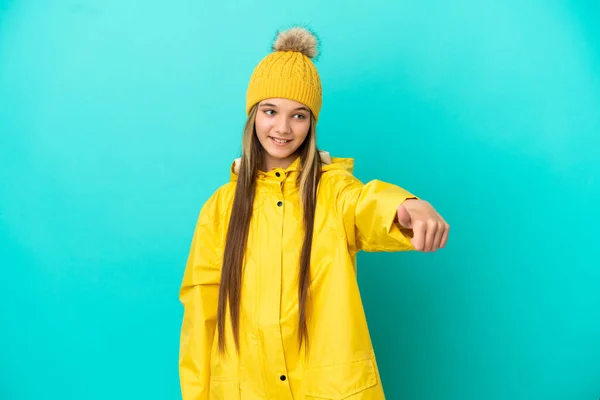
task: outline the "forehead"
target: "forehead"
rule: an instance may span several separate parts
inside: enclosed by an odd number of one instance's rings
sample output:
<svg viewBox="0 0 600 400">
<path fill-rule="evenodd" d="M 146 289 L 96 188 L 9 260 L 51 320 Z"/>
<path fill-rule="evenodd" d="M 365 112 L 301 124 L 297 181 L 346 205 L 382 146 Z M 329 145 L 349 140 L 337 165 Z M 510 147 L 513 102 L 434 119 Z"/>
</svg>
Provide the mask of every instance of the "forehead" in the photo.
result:
<svg viewBox="0 0 600 400">
<path fill-rule="evenodd" d="M 295 109 L 304 108 L 308 109 L 307 106 L 299 102 L 293 100 L 282 98 L 271 98 L 263 100 L 259 103 L 259 106 L 269 105 L 284 109 Z"/>
</svg>

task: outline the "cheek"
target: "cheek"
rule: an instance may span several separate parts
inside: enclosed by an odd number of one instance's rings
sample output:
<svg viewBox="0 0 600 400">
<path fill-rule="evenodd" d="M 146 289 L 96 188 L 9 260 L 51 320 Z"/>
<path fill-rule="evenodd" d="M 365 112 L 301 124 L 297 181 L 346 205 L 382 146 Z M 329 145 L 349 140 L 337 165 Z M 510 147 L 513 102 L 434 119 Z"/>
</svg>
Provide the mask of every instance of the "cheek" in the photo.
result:
<svg viewBox="0 0 600 400">
<path fill-rule="evenodd" d="M 270 125 L 272 124 L 266 119 L 257 117 L 255 121 L 255 127 L 256 131 L 259 136 L 263 136 L 268 135 L 271 129 Z"/>
<path fill-rule="evenodd" d="M 308 135 L 310 128 L 310 123 L 305 123 L 307 124 L 303 124 L 297 128 L 296 133 L 297 131 L 297 135 L 301 140 L 303 142 L 305 140 Z"/>
</svg>

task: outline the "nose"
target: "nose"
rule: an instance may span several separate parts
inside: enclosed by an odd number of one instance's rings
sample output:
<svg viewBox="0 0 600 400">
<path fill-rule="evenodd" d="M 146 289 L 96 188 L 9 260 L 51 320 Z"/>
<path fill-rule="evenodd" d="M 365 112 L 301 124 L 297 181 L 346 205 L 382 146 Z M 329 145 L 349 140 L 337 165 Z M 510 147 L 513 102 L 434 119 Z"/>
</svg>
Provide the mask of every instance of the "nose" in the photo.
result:
<svg viewBox="0 0 600 400">
<path fill-rule="evenodd" d="M 283 135 L 291 133 L 290 125 L 288 119 L 284 117 L 280 117 L 277 121 L 275 128 L 275 129 L 277 133 Z"/>
</svg>

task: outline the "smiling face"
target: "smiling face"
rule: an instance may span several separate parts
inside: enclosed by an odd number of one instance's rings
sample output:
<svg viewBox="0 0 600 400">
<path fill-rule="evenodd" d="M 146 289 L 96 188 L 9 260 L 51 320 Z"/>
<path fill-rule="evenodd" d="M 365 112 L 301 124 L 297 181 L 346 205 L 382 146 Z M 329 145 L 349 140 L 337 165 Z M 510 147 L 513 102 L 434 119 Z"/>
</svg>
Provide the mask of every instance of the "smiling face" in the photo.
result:
<svg viewBox="0 0 600 400">
<path fill-rule="evenodd" d="M 274 168 L 287 168 L 298 156 L 298 150 L 305 140 L 310 130 L 311 120 L 311 113 L 308 107 L 296 101 L 280 98 L 272 98 L 259 102 L 255 123 L 256 134 L 265 152 L 265 170 L 268 171 Z"/>
</svg>

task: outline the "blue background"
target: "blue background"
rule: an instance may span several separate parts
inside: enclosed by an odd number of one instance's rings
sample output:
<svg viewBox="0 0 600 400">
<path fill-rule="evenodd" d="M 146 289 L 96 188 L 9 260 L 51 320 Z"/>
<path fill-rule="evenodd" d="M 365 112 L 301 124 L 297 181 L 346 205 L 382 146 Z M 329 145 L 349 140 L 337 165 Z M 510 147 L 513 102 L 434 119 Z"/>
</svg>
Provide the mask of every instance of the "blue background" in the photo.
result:
<svg viewBox="0 0 600 400">
<path fill-rule="evenodd" d="M 432 202 L 453 227 L 448 248 L 435 254 L 360 254 L 359 280 L 388 399 L 448 400 L 513 399 L 597 399 L 600 395 L 600 211 L 600 4 L 596 1 L 439 0 L 407 1 L 169 1 L 94 0 L 54 2 L 5 0 L 0 1 L 0 399 L 175 399 L 180 397 L 177 371 L 178 343 L 182 310 L 177 297 L 196 218 L 203 201 L 228 178 L 228 167 L 240 150 L 246 86 L 253 67 L 267 54 L 276 30 L 297 23 L 308 23 L 322 38 L 322 56 L 316 61 L 324 84 L 324 104 L 318 128 L 320 147 L 333 155 L 356 158 L 356 175 L 363 180 L 378 178 L 396 183 Z"/>
</svg>

